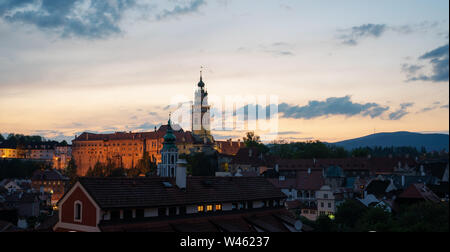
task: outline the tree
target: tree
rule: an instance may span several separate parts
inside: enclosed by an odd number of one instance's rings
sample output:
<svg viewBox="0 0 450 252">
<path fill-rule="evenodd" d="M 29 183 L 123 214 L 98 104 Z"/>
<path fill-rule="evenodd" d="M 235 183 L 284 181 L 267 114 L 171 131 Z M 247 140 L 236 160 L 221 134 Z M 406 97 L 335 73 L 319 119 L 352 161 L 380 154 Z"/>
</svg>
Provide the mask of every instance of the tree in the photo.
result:
<svg viewBox="0 0 450 252">
<path fill-rule="evenodd" d="M 315 232 L 337 232 L 338 230 L 335 223 L 327 216 L 325 215 L 320 215 L 315 222 L 314 229 Z"/>
<path fill-rule="evenodd" d="M 396 231 L 411 232 L 449 232 L 449 207 L 448 203 L 443 203 L 423 202 L 416 204 L 412 205 L 405 208 L 398 214 L 397 219 Z"/>
<path fill-rule="evenodd" d="M 260 138 L 261 137 L 254 134 L 256 133 L 252 132 L 247 132 L 246 137 L 243 137 L 243 141 L 246 147 L 251 148 L 257 148 L 260 152 L 265 153 L 269 152 L 269 148 L 261 142 Z"/>
<path fill-rule="evenodd" d="M 246 146 L 247 147 L 255 147 L 262 143 L 261 142 L 260 137 L 254 134 L 256 133 L 253 132 L 247 132 L 246 137 L 243 138 L 244 143 Z"/>
<path fill-rule="evenodd" d="M 77 170 L 76 164 L 74 159 L 72 156 L 72 158 L 69 162 L 65 170 L 65 175 L 70 179 L 70 183 L 73 185 L 76 181 L 78 179 Z"/>
<path fill-rule="evenodd" d="M 387 211 L 382 207 L 369 207 L 366 211 L 358 220 L 356 224 L 356 231 L 361 232 L 368 232 L 372 231 L 381 232 L 388 232 L 393 231 L 394 227 L 394 223 L 392 218 L 392 214 Z"/>
<path fill-rule="evenodd" d="M 5 139 L 1 133 L 0 134 L 0 142 L 6 141 L 5 140 Z"/>
<path fill-rule="evenodd" d="M 335 221 L 341 231 L 347 231 L 351 232 L 354 231 L 357 221 L 363 216 L 366 211 L 366 207 L 364 206 L 360 203 L 355 200 L 347 200 L 339 206 L 337 208 Z"/>
<path fill-rule="evenodd" d="M 218 164 L 217 159 L 218 158 L 216 154 L 212 155 L 208 155 L 203 153 L 194 153 L 186 157 L 187 165 L 187 173 L 193 176 L 215 176 L 215 173 L 217 169 Z"/>
<path fill-rule="evenodd" d="M 147 174 L 155 174 L 156 172 L 156 164 L 149 155 L 149 153 L 147 152 L 145 152 L 142 159 L 139 160 L 138 163 L 134 169 L 131 169 L 135 171 L 129 171 L 128 175 L 131 176 L 138 176 L 142 174 L 146 175 Z M 129 173 L 132 172 L 132 174 Z"/>
</svg>

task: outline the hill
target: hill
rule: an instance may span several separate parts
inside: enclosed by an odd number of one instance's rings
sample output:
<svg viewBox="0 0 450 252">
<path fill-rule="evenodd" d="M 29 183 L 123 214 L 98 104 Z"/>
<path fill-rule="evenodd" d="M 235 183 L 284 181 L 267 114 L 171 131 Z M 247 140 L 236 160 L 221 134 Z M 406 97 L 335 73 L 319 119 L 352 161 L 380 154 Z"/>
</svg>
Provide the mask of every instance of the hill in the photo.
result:
<svg viewBox="0 0 450 252">
<path fill-rule="evenodd" d="M 387 147 L 401 147 L 405 146 L 412 147 L 416 147 L 420 151 L 421 148 L 424 147 L 429 151 L 440 151 L 445 149 L 447 152 L 449 149 L 449 135 L 445 134 L 426 134 L 407 132 L 394 132 L 392 133 L 379 133 L 366 136 L 359 138 L 352 139 L 334 143 L 335 145 L 343 147 L 348 150 L 360 147 L 372 147 L 376 146 Z"/>
</svg>

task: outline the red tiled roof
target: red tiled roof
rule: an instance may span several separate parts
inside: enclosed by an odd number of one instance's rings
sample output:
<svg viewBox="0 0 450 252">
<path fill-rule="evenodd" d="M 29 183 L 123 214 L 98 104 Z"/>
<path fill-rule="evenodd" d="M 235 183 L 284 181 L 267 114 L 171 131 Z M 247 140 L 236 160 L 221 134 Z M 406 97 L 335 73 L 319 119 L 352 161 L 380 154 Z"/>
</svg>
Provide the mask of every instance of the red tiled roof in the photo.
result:
<svg viewBox="0 0 450 252">
<path fill-rule="evenodd" d="M 323 186 L 325 182 L 324 180 L 322 171 L 312 170 L 311 173 L 306 172 L 308 171 L 303 171 L 297 172 L 297 189 L 300 190 L 318 190 Z"/>
<path fill-rule="evenodd" d="M 440 200 L 441 199 L 428 188 L 423 184 L 412 184 L 406 189 L 397 197 L 400 199 L 421 199 L 434 202 L 439 202 Z"/>
<path fill-rule="evenodd" d="M 235 156 L 232 160 L 231 164 L 244 165 L 250 165 L 254 167 L 261 166 L 263 166 L 267 164 L 267 157 L 263 154 L 256 148 L 250 148 L 244 147 L 246 148 L 240 148 Z"/>
<path fill-rule="evenodd" d="M 91 178 L 86 177 L 78 179 L 79 181 L 101 208 L 148 207 L 183 205 L 202 203 L 229 202 L 236 202 L 252 200 L 277 199 L 287 198 L 282 192 L 262 177 L 188 177 L 186 190 L 181 190 L 177 187 L 172 179 L 156 177 L 150 178 Z M 162 182 L 167 182 L 171 183 L 172 187 L 166 187 Z"/>
<path fill-rule="evenodd" d="M 323 176 L 322 170 L 311 170 L 311 173 L 308 173 L 308 171 L 298 171 L 296 174 L 296 178 L 287 178 L 284 180 L 279 180 L 279 178 L 269 179 L 272 184 L 278 188 L 283 189 L 291 189 L 289 188 L 300 190 L 319 190 L 323 186 L 325 182 Z"/>
<path fill-rule="evenodd" d="M 37 180 L 56 181 L 60 181 L 69 180 L 68 178 L 62 175 L 59 171 L 53 170 L 36 170 L 33 174 L 32 178 L 30 179 L 33 181 Z"/>
<path fill-rule="evenodd" d="M 74 141 L 91 141 L 114 140 L 123 140 L 146 139 L 159 139 L 163 138 L 167 131 L 168 125 L 162 125 L 157 131 L 149 132 L 142 132 L 136 133 L 128 132 L 130 133 L 124 132 L 118 132 L 110 134 L 98 134 L 85 132 L 76 138 Z M 187 131 L 186 133 L 182 128 L 178 131 L 174 130 L 174 134 L 177 139 L 177 143 L 187 142 L 191 144 L 194 140 L 191 132 Z"/>
</svg>

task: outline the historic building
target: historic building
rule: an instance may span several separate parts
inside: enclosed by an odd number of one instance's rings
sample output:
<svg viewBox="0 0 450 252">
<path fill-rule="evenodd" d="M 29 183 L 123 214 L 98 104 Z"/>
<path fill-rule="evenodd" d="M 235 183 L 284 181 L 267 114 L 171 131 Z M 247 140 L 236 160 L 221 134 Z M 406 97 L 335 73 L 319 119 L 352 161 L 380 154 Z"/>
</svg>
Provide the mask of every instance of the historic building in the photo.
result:
<svg viewBox="0 0 450 252">
<path fill-rule="evenodd" d="M 177 179 L 159 177 L 137 178 L 81 178 L 59 202 L 59 221 L 54 227 L 54 231 L 67 232 L 122 232 L 126 231 L 165 232 L 295 232 L 304 231 L 299 224 L 284 207 L 286 196 L 262 177 L 189 177 L 177 175 Z M 181 168 L 179 172 L 186 172 Z"/>
<path fill-rule="evenodd" d="M 117 167 L 121 167 L 125 169 L 130 169 L 134 168 L 146 153 L 158 164 L 164 163 L 164 165 L 160 166 L 168 177 L 174 177 L 175 173 L 171 173 L 171 169 L 166 169 L 174 156 L 175 150 L 180 154 L 189 154 L 195 152 L 202 152 L 208 154 L 221 153 L 235 155 L 243 143 L 230 141 L 217 143 L 211 134 L 210 125 L 210 107 L 208 104 L 208 93 L 205 88 L 202 75 L 200 75 L 200 80 L 194 95 L 194 102 L 192 106 L 192 131 L 174 130 L 170 124 L 164 125 L 152 132 L 143 132 L 139 133 L 125 132 L 117 132 L 113 134 L 95 134 L 86 132 L 75 138 L 72 142 L 72 154 L 78 169 L 78 175 L 85 176 L 88 171 L 94 167 L 97 162 L 104 164 L 112 163 Z M 167 160 L 162 155 L 164 139 L 166 135 L 171 139 L 170 152 L 166 152 L 168 156 Z"/>
<path fill-rule="evenodd" d="M 176 145 L 176 137 L 173 133 L 173 130 L 171 125 L 171 121 L 169 118 L 168 125 L 168 129 L 166 134 L 164 137 L 163 147 L 161 153 L 161 159 L 162 157 L 161 163 L 158 164 L 158 168 L 157 175 L 163 177 L 176 177 L 176 171 L 178 159 L 178 149 Z"/>
<path fill-rule="evenodd" d="M 132 133 L 118 132 L 111 134 L 102 134 L 84 133 L 72 141 L 73 145 L 72 154 L 78 169 L 78 175 L 85 176 L 89 169 L 93 168 L 97 162 L 104 164 L 110 162 L 117 166 L 126 169 L 134 168 L 146 153 L 157 163 L 161 163 L 162 159 L 161 154 L 163 147 L 164 137 L 168 131 L 169 125 L 164 125 L 153 132 Z M 173 135 L 176 136 L 176 145 L 180 154 L 189 154 L 191 150 L 194 146 L 191 132 L 186 132 L 181 129 L 178 131 L 173 131 Z"/>
</svg>

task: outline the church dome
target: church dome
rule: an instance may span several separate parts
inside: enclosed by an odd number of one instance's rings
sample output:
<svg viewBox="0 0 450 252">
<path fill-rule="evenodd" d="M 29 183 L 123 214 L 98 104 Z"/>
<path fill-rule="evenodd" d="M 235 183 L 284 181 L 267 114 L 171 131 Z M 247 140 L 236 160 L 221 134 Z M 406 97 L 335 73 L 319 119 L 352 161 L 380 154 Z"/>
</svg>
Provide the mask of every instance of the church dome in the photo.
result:
<svg viewBox="0 0 450 252">
<path fill-rule="evenodd" d="M 200 79 L 200 80 L 198 84 L 198 87 L 202 88 L 205 87 L 205 83 L 203 81 L 201 76 Z"/>
<path fill-rule="evenodd" d="M 164 137 L 164 141 L 163 145 L 164 147 L 162 148 L 171 148 L 176 147 L 175 142 L 176 144 L 176 137 L 173 132 L 173 130 L 171 125 L 171 121 L 169 118 L 167 131 Z"/>
</svg>

